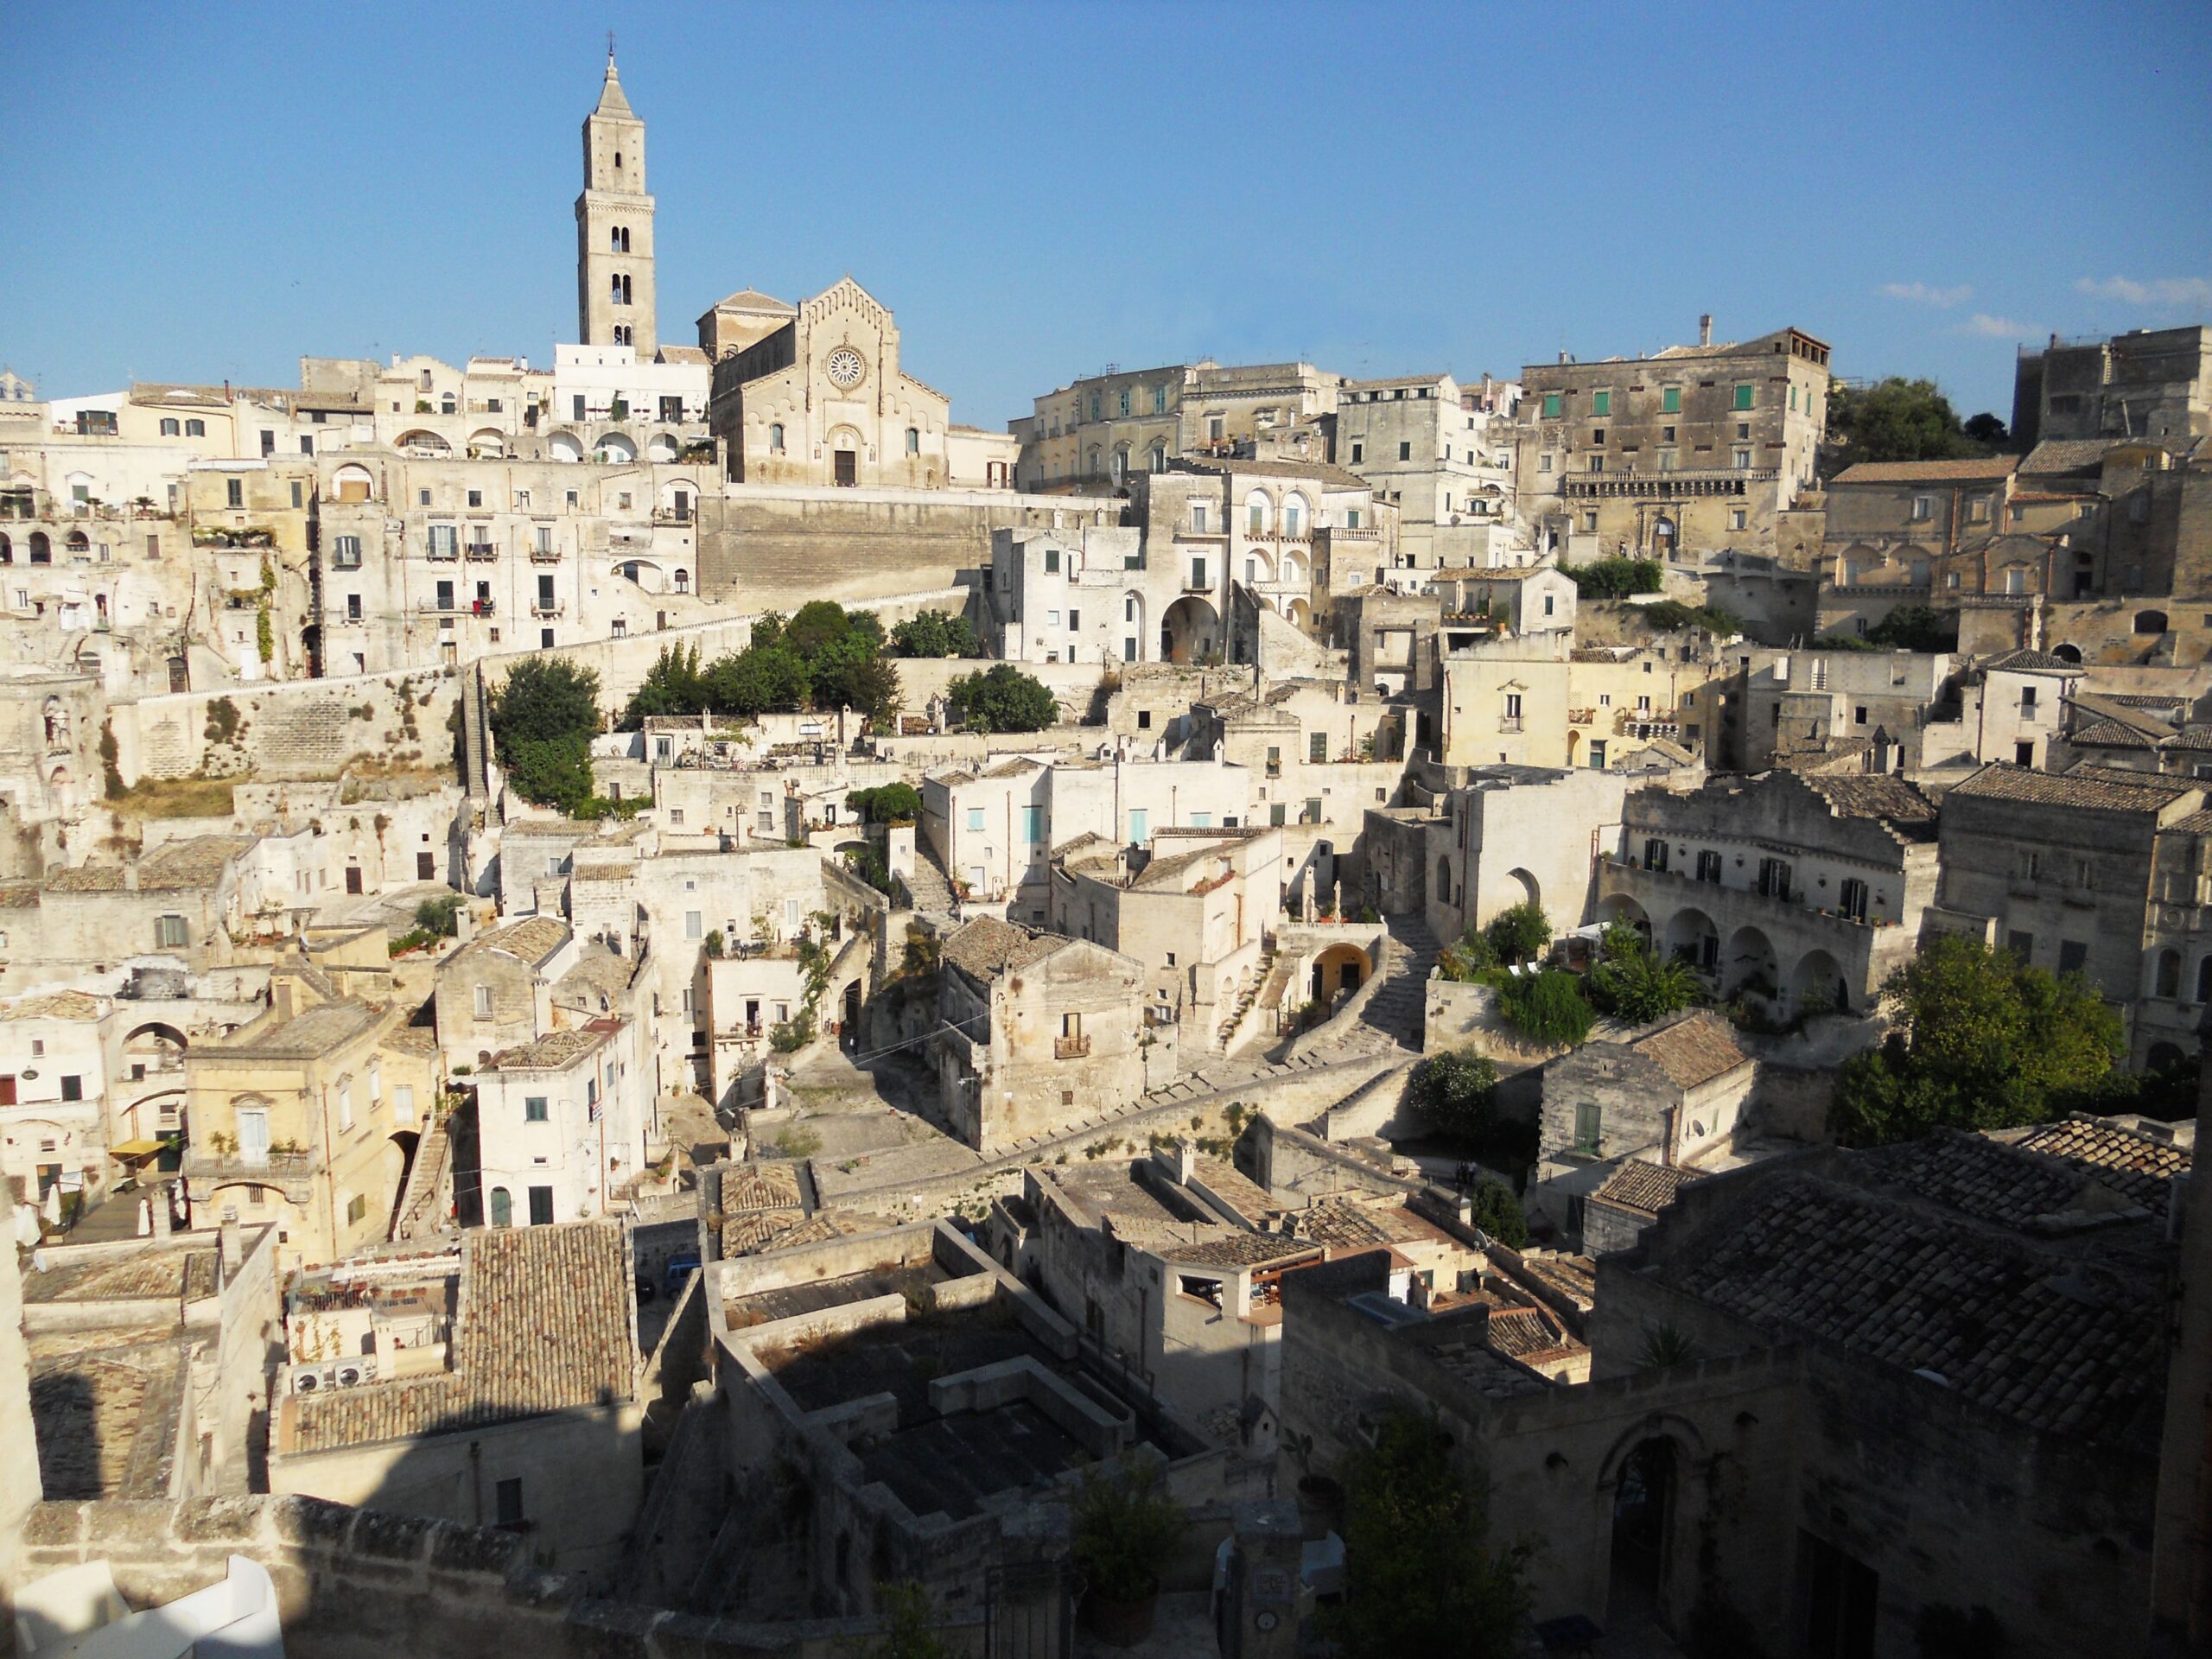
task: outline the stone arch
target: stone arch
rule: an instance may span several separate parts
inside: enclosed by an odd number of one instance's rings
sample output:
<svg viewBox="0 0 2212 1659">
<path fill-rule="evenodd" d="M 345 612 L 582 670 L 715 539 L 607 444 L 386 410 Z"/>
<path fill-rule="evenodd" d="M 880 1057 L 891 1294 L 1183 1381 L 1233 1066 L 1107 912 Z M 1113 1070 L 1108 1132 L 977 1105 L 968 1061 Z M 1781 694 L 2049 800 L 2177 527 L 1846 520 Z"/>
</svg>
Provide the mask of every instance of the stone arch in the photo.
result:
<svg viewBox="0 0 2212 1659">
<path fill-rule="evenodd" d="M 584 446 L 582 438 L 575 433 L 565 429 L 553 432 L 547 440 L 547 452 L 550 459 L 557 462 L 581 462 L 584 457 Z"/>
<path fill-rule="evenodd" d="M 1732 934 L 1721 955 L 1721 978 L 1723 993 L 1763 986 L 1769 995 L 1779 991 L 1777 951 L 1764 930 L 1750 925 L 1739 927 Z"/>
<path fill-rule="evenodd" d="M 1710 1462 L 1704 1439 L 1694 1425 L 1673 1414 L 1653 1414 L 1625 1432 L 1608 1453 L 1592 1494 L 1599 1506 L 1599 1529 L 1608 1540 L 1606 1583 L 1627 1583 L 1641 1588 L 1662 1628 L 1678 1628 L 1692 1599 L 1696 1528 L 1684 1523 L 1703 1508 L 1694 1496 Z"/>
<path fill-rule="evenodd" d="M 1293 597 L 1288 600 L 1284 613 L 1294 624 L 1302 629 L 1310 629 L 1313 619 L 1311 604 L 1303 597 Z"/>
<path fill-rule="evenodd" d="M 1634 928 L 1649 945 L 1654 937 L 1654 928 L 1649 914 L 1637 899 L 1625 893 L 1614 893 L 1605 898 L 1599 906 L 1599 919 L 1605 925 L 1624 923 Z"/>
<path fill-rule="evenodd" d="M 1281 556 L 1279 581 L 1287 584 L 1303 584 L 1306 579 L 1303 563 L 1294 552 L 1286 550 Z"/>
<path fill-rule="evenodd" d="M 2161 634 L 2169 631 L 2169 620 L 2166 612 L 2153 608 L 2138 612 L 2133 618 L 2133 632 L 2138 634 Z"/>
<path fill-rule="evenodd" d="M 1827 950 L 1816 948 L 1803 954 L 1791 970 L 1788 988 L 1792 1003 L 1800 1014 L 1827 1008 L 1850 1012 L 1850 993 L 1840 964 Z"/>
<path fill-rule="evenodd" d="M 1715 973 L 1719 969 L 1719 944 L 1717 927 L 1709 916 L 1694 906 L 1686 906 L 1671 915 L 1664 929 L 1663 944 L 1669 955 L 1688 961 L 1693 967 L 1703 973 Z"/>
<path fill-rule="evenodd" d="M 1165 661 L 1186 664 L 1201 660 L 1219 652 L 1221 630 L 1218 614 L 1209 600 L 1199 594 L 1185 594 L 1169 606 L 1161 620 L 1160 655 Z"/>
<path fill-rule="evenodd" d="M 1507 879 L 1519 887 L 1522 897 L 1515 902 L 1533 905 L 1541 910 L 1542 902 L 1541 882 L 1532 873 L 1524 868 L 1516 868 L 1508 872 Z"/>
<path fill-rule="evenodd" d="M 667 574 L 653 560 L 639 558 L 625 558 L 616 567 L 617 573 L 648 592 L 659 593 L 669 591 Z"/>
<path fill-rule="evenodd" d="M 1313 1000 L 1327 1003 L 1342 993 L 1359 988 L 1372 972 L 1372 963 L 1366 951 L 1356 944 L 1338 942 L 1316 955 L 1310 971 L 1310 984 Z"/>
<path fill-rule="evenodd" d="M 88 555 L 91 550 L 91 543 L 88 535 L 83 530 L 73 530 L 67 533 L 66 540 L 66 550 L 73 556 Z"/>
<path fill-rule="evenodd" d="M 637 445 L 627 435 L 619 431 L 609 431 L 601 435 L 594 446 L 594 458 L 603 463 L 625 464 L 635 462 L 638 458 Z"/>
<path fill-rule="evenodd" d="M 1274 527 L 1274 503 L 1265 490 L 1255 487 L 1248 492 L 1243 505 L 1243 521 L 1239 528 L 1246 534 L 1261 535 L 1271 532 Z"/>
<path fill-rule="evenodd" d="M 2152 1045 L 2146 1056 L 2145 1069 L 2154 1073 L 2174 1071 L 2186 1064 L 2187 1058 L 2183 1050 L 2172 1042 L 2162 1041 Z"/>
<path fill-rule="evenodd" d="M 31 533 L 29 541 L 29 562 L 33 564 L 51 563 L 51 543 L 46 532 L 39 531 Z"/>
<path fill-rule="evenodd" d="M 680 449 L 674 436 L 664 431 L 652 434 L 647 442 L 646 454 L 649 460 L 658 463 L 673 463 L 677 459 Z"/>
<path fill-rule="evenodd" d="M 505 457 L 506 450 L 505 435 L 495 429 L 486 428 L 471 434 L 467 441 L 467 454 L 474 459 L 500 459 Z"/>
<path fill-rule="evenodd" d="M 2069 664 L 2079 664 L 2082 660 L 2082 654 L 2080 647 L 2069 642 L 2062 642 L 2051 647 L 2051 654 L 2057 659 Z"/>
<path fill-rule="evenodd" d="M 404 451 L 423 454 L 449 454 L 452 448 L 442 435 L 426 429 L 416 429 L 402 434 L 397 441 L 395 447 Z"/>
<path fill-rule="evenodd" d="M 1274 579 L 1273 562 L 1264 550 L 1253 545 L 1244 550 L 1244 580 L 1250 584 L 1270 584 Z"/>
<path fill-rule="evenodd" d="M 1295 537 L 1310 534 L 1313 525 L 1311 506 L 1301 492 L 1293 489 L 1286 493 L 1282 505 L 1282 534 Z"/>
<path fill-rule="evenodd" d="M 333 475 L 333 486 L 336 501 L 343 502 L 370 500 L 374 494 L 374 477 L 368 468 L 355 463 L 349 463 L 337 468 Z"/>
</svg>

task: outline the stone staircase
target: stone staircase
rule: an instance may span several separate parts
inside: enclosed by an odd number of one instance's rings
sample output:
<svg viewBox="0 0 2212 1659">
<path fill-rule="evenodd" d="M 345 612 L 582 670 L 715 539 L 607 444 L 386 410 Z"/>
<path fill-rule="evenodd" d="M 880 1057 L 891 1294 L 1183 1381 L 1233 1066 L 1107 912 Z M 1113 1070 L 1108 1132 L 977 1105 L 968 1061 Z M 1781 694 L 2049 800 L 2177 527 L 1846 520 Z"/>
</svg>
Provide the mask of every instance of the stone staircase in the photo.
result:
<svg viewBox="0 0 2212 1659">
<path fill-rule="evenodd" d="M 932 915 L 950 915 L 953 909 L 954 897 L 944 869 L 918 845 L 912 876 L 907 884 L 913 907 L 918 912 Z"/>
<path fill-rule="evenodd" d="M 443 1116 L 422 1135 L 397 1205 L 391 1235 L 391 1242 L 403 1242 L 447 1230 L 450 1192 L 451 1144 Z"/>
<path fill-rule="evenodd" d="M 1442 947 L 1421 915 L 1409 913 L 1384 918 L 1392 945 L 1383 983 L 1366 1002 L 1360 1017 L 1362 1026 L 1396 1044 L 1419 1051 L 1423 1045 L 1426 1013 L 1426 984 Z"/>
<path fill-rule="evenodd" d="M 1232 1052 L 1242 1027 L 1273 972 L 1279 951 L 1272 944 L 1266 946 L 1260 959 L 1244 980 L 1231 1005 L 1230 1014 L 1217 1027 L 1214 1047 L 1225 1055 Z"/>
<path fill-rule="evenodd" d="M 473 664 L 462 671 L 461 706 L 462 745 L 462 779 L 467 797 L 481 800 L 487 793 L 487 771 L 490 747 L 487 701 L 480 668 Z"/>
</svg>

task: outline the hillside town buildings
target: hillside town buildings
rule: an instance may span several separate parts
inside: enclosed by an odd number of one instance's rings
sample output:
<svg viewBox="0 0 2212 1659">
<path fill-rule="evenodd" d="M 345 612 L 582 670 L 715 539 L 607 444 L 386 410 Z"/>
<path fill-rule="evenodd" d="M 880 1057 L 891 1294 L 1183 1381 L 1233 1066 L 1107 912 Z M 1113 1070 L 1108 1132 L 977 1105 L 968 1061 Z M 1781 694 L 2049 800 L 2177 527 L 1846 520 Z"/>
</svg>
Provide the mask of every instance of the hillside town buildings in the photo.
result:
<svg viewBox="0 0 2212 1659">
<path fill-rule="evenodd" d="M 1484 1496 L 1491 1541 L 1523 1540 L 1529 1651 L 1904 1655 L 1954 1612 L 2018 1656 L 2174 1656 L 2202 1647 L 2212 1207 L 2187 1204 L 2212 964 L 2212 393 L 2201 325 L 2022 353 L 2011 448 L 1931 461 L 1839 455 L 1828 416 L 1850 350 L 1796 327 L 1496 375 L 1213 359 L 1073 375 L 998 432 L 957 422 L 882 272 L 788 300 L 741 286 L 698 312 L 696 346 L 663 339 L 645 119 L 609 56 L 582 129 L 575 335 L 540 355 L 301 357 L 297 389 L 144 382 L 59 397 L 0 372 L 0 1588 L 34 1641 L 243 1597 L 299 1651 L 858 1654 L 916 1618 L 962 1652 L 1087 1654 L 1103 1612 L 1077 1516 L 1132 1471 L 1184 1523 L 1154 1571 L 1194 1651 L 1287 1658 L 1361 1569 L 1343 1504 L 1400 1413 L 1447 1434 L 1435 1464 Z M 1843 1090 L 1913 1052 L 1900 972 L 1962 939 L 2049 1003 L 2063 982 L 2118 1031 L 2110 1071 L 2041 1101 L 1871 1132 Z M 516 707 L 535 674 L 589 676 L 571 711 Z"/>
</svg>

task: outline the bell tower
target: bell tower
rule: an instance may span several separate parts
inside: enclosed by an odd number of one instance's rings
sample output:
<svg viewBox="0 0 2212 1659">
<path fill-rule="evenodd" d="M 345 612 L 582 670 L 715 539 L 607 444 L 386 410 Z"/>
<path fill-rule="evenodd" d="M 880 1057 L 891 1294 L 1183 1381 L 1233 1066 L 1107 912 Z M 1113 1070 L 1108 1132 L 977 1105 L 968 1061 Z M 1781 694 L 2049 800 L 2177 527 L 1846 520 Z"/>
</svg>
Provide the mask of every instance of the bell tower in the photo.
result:
<svg viewBox="0 0 2212 1659">
<path fill-rule="evenodd" d="M 645 188 L 645 125 L 630 106 L 619 81 L 611 39 L 600 101 L 582 124 L 584 187 L 576 201 L 580 340 L 585 344 L 634 346 L 640 360 L 652 360 L 658 346 L 653 234 L 655 202 Z"/>
</svg>

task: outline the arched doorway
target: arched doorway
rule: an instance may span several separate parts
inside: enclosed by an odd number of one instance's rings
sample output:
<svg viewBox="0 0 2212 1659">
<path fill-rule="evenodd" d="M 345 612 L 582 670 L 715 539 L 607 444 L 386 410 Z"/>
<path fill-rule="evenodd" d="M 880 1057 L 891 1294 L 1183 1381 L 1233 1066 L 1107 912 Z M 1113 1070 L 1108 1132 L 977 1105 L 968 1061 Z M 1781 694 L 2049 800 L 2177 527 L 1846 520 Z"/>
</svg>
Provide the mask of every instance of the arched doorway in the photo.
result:
<svg viewBox="0 0 2212 1659">
<path fill-rule="evenodd" d="M 1676 527 L 1671 519 L 1662 516 L 1654 523 L 1652 537 L 1652 547 L 1654 556 L 1662 561 L 1673 558 L 1676 541 Z"/>
<path fill-rule="evenodd" d="M 1365 982 L 1371 967 L 1366 953 L 1355 944 L 1341 944 L 1328 946 L 1315 957 L 1311 974 L 1312 999 L 1325 1004 L 1356 989 Z"/>
<path fill-rule="evenodd" d="M 1624 924 L 1633 928 L 1649 946 L 1653 938 L 1653 927 L 1648 914 L 1638 902 L 1628 895 L 1617 893 L 1607 897 L 1599 905 L 1599 919 L 1604 925 Z"/>
<path fill-rule="evenodd" d="M 1722 988 L 1725 994 L 1744 988 L 1770 996 L 1778 990 L 1778 963 L 1775 947 L 1761 929 L 1748 925 L 1738 929 L 1731 937 L 1721 957 Z"/>
<path fill-rule="evenodd" d="M 2081 664 L 2082 658 L 2081 649 L 2072 643 L 2060 643 L 2052 647 L 2051 655 L 2059 660 L 2074 664 Z"/>
<path fill-rule="evenodd" d="M 1220 625 L 1217 613 L 1209 601 L 1198 594 L 1186 594 L 1174 601 L 1166 611 L 1161 626 L 1161 657 L 1171 663 L 1187 664 L 1201 661 L 1219 652 Z"/>
<path fill-rule="evenodd" d="M 1446 906 L 1452 901 L 1452 884 L 1451 867 L 1448 856 L 1440 856 L 1435 872 L 1435 891 L 1432 896 L 1434 902 Z"/>
<path fill-rule="evenodd" d="M 1611 1567 L 1606 1622 L 1608 1629 L 1623 1633 L 1649 1624 L 1670 1629 L 1674 1621 L 1670 1584 L 1681 1477 L 1677 1451 L 1672 1440 L 1659 1435 L 1641 1441 L 1623 1461 L 1612 1496 Z"/>
<path fill-rule="evenodd" d="M 1719 967 L 1719 944 L 1716 925 L 1702 911 L 1690 906 L 1676 912 L 1668 922 L 1663 942 L 1669 955 L 1688 962 L 1700 973 L 1715 974 Z"/>
<path fill-rule="evenodd" d="M 502 1186 L 496 1186 L 491 1190 L 489 1203 L 490 1226 L 504 1228 L 512 1225 L 512 1198 L 509 1190 Z"/>
<path fill-rule="evenodd" d="M 1850 995 L 1839 963 L 1826 950 L 1815 949 L 1804 954 L 1791 972 L 1789 989 L 1796 1011 L 1801 1014 L 1850 1011 Z"/>
<path fill-rule="evenodd" d="M 1516 901 L 1541 909 L 1541 888 L 1537 878 L 1526 868 L 1516 868 L 1508 872 L 1508 879 L 1517 885 L 1521 897 Z"/>
<path fill-rule="evenodd" d="M 2146 1057 L 2146 1070 L 2154 1073 L 2160 1073 L 2177 1070 L 2185 1064 L 2186 1057 L 2178 1046 L 2170 1042 L 2160 1042 L 2152 1046 Z"/>
<path fill-rule="evenodd" d="M 848 1049 L 856 1048 L 862 1002 L 861 982 L 857 977 L 845 985 L 842 998 L 841 1034 Z"/>
</svg>

